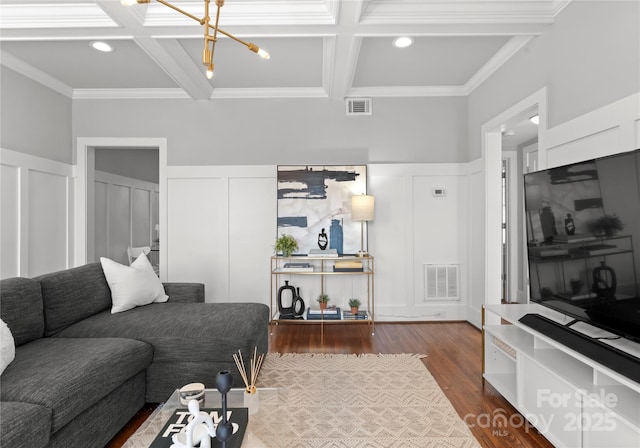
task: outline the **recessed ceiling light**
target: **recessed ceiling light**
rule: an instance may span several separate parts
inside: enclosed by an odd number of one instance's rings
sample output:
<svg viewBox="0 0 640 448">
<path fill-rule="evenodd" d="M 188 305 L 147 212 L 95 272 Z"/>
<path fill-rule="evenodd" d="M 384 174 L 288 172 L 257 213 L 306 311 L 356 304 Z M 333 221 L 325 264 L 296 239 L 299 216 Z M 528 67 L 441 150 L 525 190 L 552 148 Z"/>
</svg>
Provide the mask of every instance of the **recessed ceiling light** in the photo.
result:
<svg viewBox="0 0 640 448">
<path fill-rule="evenodd" d="M 539 115 L 535 115 L 535 116 L 530 117 L 530 121 L 534 124 L 538 125 L 539 123 Z"/>
<path fill-rule="evenodd" d="M 393 41 L 393 45 L 398 48 L 405 48 L 409 46 L 413 43 L 413 39 L 411 37 L 405 36 L 401 36 L 403 37 L 398 37 Z"/>
<path fill-rule="evenodd" d="M 95 49 L 102 52 L 113 52 L 114 48 L 109 44 L 105 42 L 101 41 L 93 41 L 92 43 L 91 41 L 91 46 Z"/>
</svg>

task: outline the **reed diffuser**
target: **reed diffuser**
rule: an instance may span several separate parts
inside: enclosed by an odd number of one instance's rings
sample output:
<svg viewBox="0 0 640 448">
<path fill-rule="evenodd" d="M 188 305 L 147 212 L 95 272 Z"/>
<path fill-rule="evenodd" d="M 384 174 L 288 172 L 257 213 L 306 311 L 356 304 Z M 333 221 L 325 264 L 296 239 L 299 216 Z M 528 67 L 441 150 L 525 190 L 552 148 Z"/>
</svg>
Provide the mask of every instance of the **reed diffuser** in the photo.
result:
<svg viewBox="0 0 640 448">
<path fill-rule="evenodd" d="M 250 360 L 250 375 L 248 375 L 245 366 L 241 351 L 239 349 L 237 354 L 233 354 L 233 357 L 239 372 L 245 384 L 246 389 L 245 389 L 248 394 L 255 394 L 257 390 L 256 385 L 257 378 L 264 359 L 264 354 L 257 355 L 257 347 L 255 347 L 253 355 Z"/>
</svg>

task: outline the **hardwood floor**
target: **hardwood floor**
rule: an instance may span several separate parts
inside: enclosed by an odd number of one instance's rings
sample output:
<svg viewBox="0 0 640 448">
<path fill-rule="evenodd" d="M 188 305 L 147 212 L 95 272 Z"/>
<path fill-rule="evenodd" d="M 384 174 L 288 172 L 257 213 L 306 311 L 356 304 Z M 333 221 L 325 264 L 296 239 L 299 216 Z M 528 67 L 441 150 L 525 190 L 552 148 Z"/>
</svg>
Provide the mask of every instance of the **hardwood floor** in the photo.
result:
<svg viewBox="0 0 640 448">
<path fill-rule="evenodd" d="M 436 323 L 376 323 L 374 336 L 370 336 L 370 327 L 365 324 L 333 324 L 325 326 L 323 339 L 318 325 L 282 324 L 274 327 L 269 343 L 270 352 L 293 353 L 413 353 L 428 355 L 422 360 L 458 413 L 470 427 L 471 431 L 483 447 L 492 448 L 523 447 L 553 447 L 550 443 L 524 420 L 506 400 L 487 383 L 483 387 L 481 373 L 481 332 L 467 322 L 440 322 Z M 110 443 L 106 448 L 119 448 L 154 409 L 147 405 Z"/>
</svg>

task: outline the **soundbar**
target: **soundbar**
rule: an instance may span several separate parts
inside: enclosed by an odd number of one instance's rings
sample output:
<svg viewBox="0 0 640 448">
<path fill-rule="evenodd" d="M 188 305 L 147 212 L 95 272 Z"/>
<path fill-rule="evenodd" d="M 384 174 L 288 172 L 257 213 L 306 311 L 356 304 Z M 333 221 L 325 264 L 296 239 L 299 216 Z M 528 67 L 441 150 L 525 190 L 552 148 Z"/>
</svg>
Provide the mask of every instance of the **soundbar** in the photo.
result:
<svg viewBox="0 0 640 448">
<path fill-rule="evenodd" d="M 523 324 L 580 353 L 636 382 L 640 382 L 640 359 L 635 357 L 595 339 L 593 339 L 574 330 L 538 314 L 527 314 L 518 320 Z"/>
</svg>

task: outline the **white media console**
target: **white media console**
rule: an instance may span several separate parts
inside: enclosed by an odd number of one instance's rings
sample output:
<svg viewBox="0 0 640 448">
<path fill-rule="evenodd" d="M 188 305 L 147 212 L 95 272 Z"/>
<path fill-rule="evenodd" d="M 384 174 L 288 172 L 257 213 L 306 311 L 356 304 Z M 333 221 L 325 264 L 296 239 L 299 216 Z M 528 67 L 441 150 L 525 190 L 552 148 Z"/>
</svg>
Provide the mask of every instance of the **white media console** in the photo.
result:
<svg viewBox="0 0 640 448">
<path fill-rule="evenodd" d="M 640 448 L 640 383 L 521 323 L 519 319 L 528 314 L 537 314 L 564 325 L 572 322 L 573 318 L 536 304 L 508 304 L 504 305 L 486 305 L 483 310 L 483 380 L 487 381 L 501 394 L 535 427 L 557 447 L 580 448 Z M 616 339 L 616 336 L 584 323 L 574 323 L 571 328 L 591 338 L 595 338 L 630 355 L 638 359 L 640 369 L 640 345 L 626 339 Z"/>
</svg>

